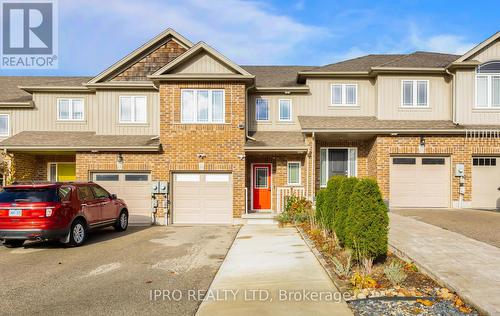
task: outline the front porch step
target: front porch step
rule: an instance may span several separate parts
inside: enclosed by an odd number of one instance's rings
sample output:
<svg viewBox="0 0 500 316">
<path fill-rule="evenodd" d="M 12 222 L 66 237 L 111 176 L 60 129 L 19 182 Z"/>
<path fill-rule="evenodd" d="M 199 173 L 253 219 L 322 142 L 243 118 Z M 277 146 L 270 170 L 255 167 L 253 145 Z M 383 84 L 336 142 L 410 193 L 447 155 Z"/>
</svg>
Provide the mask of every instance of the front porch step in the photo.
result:
<svg viewBox="0 0 500 316">
<path fill-rule="evenodd" d="M 276 219 L 277 213 L 250 213 L 248 214 L 243 214 L 241 218 L 242 224 L 261 225 L 276 225 L 279 223 Z"/>
</svg>

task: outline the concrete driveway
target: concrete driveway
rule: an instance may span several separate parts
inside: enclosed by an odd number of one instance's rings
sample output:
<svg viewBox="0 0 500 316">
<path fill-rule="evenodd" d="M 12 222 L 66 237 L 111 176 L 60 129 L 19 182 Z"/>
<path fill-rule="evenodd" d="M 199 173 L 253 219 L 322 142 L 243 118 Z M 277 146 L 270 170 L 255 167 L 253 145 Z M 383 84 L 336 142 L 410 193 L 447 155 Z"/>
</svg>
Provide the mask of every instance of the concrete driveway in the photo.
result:
<svg viewBox="0 0 500 316">
<path fill-rule="evenodd" d="M 131 227 L 125 233 L 117 233 L 110 229 L 94 232 L 86 245 L 78 248 L 65 248 L 55 243 L 32 243 L 23 248 L 11 249 L 0 246 L 0 265 L 2 269 L 0 280 L 0 314 L 8 315 L 21 314 L 130 315 L 134 314 L 193 315 L 201 302 L 196 296 L 187 297 L 187 291 L 207 290 L 233 241 L 239 227 L 228 226 L 156 227 L 147 228 Z"/>
<path fill-rule="evenodd" d="M 392 213 L 414 218 L 414 219 L 451 231 L 458 233 L 470 238 L 487 243 L 500 248 L 500 212 L 479 210 L 463 209 L 391 209 Z"/>
</svg>

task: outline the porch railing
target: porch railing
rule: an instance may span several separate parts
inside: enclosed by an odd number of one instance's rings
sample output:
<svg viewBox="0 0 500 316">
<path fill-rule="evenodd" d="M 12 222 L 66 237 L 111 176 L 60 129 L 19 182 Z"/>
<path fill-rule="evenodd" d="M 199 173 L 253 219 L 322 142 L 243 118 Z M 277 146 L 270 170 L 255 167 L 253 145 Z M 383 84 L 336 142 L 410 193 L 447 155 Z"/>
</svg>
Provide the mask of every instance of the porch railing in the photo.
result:
<svg viewBox="0 0 500 316">
<path fill-rule="evenodd" d="M 305 188 L 303 187 L 277 187 L 276 189 L 277 195 L 277 199 L 276 212 L 279 213 L 283 212 L 287 201 L 289 197 L 294 196 L 298 197 L 300 198 L 305 197 Z"/>
</svg>

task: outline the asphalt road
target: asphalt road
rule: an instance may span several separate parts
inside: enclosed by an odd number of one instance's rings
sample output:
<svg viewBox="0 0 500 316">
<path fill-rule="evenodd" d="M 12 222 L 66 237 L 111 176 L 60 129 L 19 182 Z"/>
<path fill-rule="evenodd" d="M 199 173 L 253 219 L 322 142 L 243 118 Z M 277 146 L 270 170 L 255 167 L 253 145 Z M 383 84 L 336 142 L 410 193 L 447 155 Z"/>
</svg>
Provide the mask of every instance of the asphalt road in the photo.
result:
<svg viewBox="0 0 500 316">
<path fill-rule="evenodd" d="M 39 242 L 26 244 L 24 248 L 10 249 L 0 245 L 0 315 L 55 315 L 60 314 L 85 315 L 193 315 L 201 302 L 198 298 L 198 290 L 207 290 L 233 241 L 239 227 L 227 226 L 156 227 L 147 228 L 131 227 L 124 233 L 116 233 L 112 228 L 95 232 L 84 246 L 76 248 L 66 248 L 57 243 Z"/>
</svg>

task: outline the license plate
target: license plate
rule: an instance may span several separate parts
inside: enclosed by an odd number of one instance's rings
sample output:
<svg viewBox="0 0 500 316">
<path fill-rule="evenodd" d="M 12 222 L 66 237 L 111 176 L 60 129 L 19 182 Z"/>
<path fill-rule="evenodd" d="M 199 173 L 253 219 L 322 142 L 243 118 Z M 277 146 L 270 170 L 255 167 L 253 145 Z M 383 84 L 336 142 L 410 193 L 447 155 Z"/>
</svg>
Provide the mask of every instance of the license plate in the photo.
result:
<svg viewBox="0 0 500 316">
<path fill-rule="evenodd" d="M 14 217 L 18 217 L 22 216 L 22 210 L 20 209 L 10 209 L 9 212 L 9 216 Z"/>
</svg>

